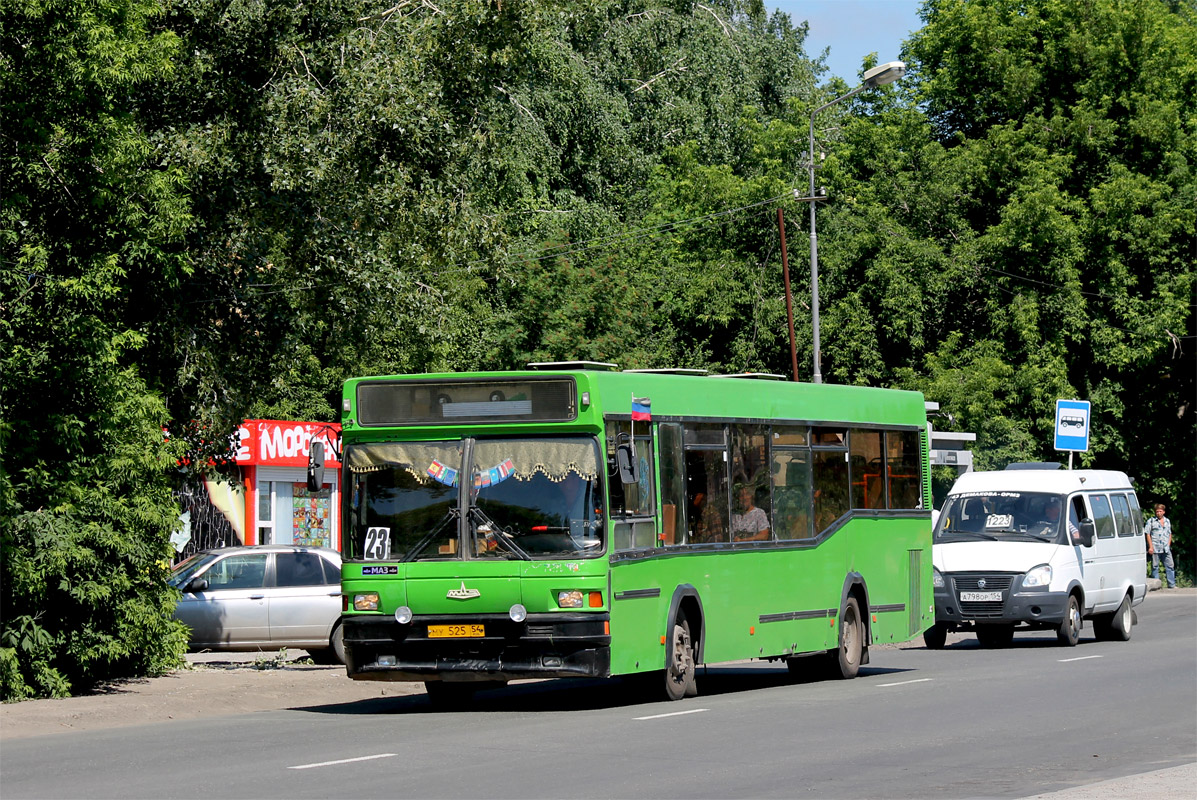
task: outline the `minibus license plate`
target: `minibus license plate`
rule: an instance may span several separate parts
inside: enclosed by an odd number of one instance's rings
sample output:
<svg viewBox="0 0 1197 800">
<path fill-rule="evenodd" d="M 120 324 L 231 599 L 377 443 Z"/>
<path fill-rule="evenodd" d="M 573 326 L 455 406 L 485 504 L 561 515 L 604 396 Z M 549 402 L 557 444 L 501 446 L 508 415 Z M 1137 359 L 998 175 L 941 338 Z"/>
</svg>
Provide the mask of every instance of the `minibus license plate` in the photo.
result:
<svg viewBox="0 0 1197 800">
<path fill-rule="evenodd" d="M 465 624 L 461 625 L 428 625 L 428 638 L 480 638 L 485 636 L 484 625 L 478 624 Z"/>
<path fill-rule="evenodd" d="M 978 592 L 960 592 L 960 602 L 986 602 L 999 601 L 1003 600 L 1001 591 Z"/>
</svg>

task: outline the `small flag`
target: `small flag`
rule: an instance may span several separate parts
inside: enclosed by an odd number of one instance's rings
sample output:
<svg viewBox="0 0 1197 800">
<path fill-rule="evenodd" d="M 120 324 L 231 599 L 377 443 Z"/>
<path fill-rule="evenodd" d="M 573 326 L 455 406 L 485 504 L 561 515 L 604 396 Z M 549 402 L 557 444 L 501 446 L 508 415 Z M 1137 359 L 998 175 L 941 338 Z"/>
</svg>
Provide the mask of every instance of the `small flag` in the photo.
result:
<svg viewBox="0 0 1197 800">
<path fill-rule="evenodd" d="M 651 421 L 650 398 L 647 397 L 641 398 L 632 397 L 632 404 L 631 417 L 633 421 Z"/>
</svg>

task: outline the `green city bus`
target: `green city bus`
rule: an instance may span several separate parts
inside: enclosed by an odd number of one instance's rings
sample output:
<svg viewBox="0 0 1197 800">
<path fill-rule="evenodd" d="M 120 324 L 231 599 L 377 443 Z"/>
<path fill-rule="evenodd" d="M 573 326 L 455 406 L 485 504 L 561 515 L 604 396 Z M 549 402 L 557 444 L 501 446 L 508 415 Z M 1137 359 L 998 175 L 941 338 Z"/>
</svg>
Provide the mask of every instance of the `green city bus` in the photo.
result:
<svg viewBox="0 0 1197 800">
<path fill-rule="evenodd" d="M 695 370 L 623 370 L 586 361 L 531 365 L 527 371 L 364 377 L 346 381 L 342 407 L 342 627 L 347 674 L 357 680 L 424 681 L 432 700 L 461 702 L 479 688 L 518 679 L 637 675 L 672 700 L 697 693 L 695 666 L 746 659 L 784 659 L 794 672 L 821 662 L 836 676 L 853 677 L 868 658 L 869 644 L 910 640 L 932 624 L 930 491 L 925 404 L 918 392 L 787 382 L 760 375 L 710 376 Z"/>
</svg>

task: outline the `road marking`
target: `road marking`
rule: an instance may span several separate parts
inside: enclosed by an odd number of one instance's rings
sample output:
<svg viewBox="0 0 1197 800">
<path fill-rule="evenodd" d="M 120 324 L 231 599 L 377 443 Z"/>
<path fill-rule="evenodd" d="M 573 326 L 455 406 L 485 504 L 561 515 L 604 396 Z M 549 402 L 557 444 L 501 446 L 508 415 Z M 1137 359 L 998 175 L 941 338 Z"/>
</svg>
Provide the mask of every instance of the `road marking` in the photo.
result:
<svg viewBox="0 0 1197 800">
<path fill-rule="evenodd" d="M 322 767 L 371 760 L 398 756 L 394 753 L 383 753 L 374 755 L 308 764 L 287 767 L 289 769 L 298 770 Z"/>
<path fill-rule="evenodd" d="M 1088 656 L 1074 658 L 1057 660 L 1061 663 L 1066 663 L 1083 660 L 1099 658 L 1104 657 L 1101 655 L 1092 655 Z"/>
<path fill-rule="evenodd" d="M 907 681 L 883 684 L 879 684 L 877 688 L 881 688 L 906 685 L 923 682 L 928 682 L 932 680 L 928 678 L 926 679 L 916 679 Z"/>
<path fill-rule="evenodd" d="M 684 711 L 667 713 L 649 716 L 634 718 L 637 721 L 649 720 L 704 712 L 710 710 L 705 708 L 701 708 Z"/>
</svg>

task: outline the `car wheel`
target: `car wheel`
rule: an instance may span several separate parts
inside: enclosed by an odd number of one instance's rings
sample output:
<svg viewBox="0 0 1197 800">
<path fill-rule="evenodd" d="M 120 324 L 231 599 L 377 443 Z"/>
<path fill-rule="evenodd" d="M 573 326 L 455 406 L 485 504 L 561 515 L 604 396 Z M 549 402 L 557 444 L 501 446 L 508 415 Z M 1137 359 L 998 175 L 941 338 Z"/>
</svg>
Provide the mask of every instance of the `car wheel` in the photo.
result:
<svg viewBox="0 0 1197 800">
<path fill-rule="evenodd" d="M 328 648 L 313 649 L 308 652 L 314 663 L 322 665 L 345 664 L 345 650 L 341 623 L 337 623 L 330 637 Z"/>
</svg>

